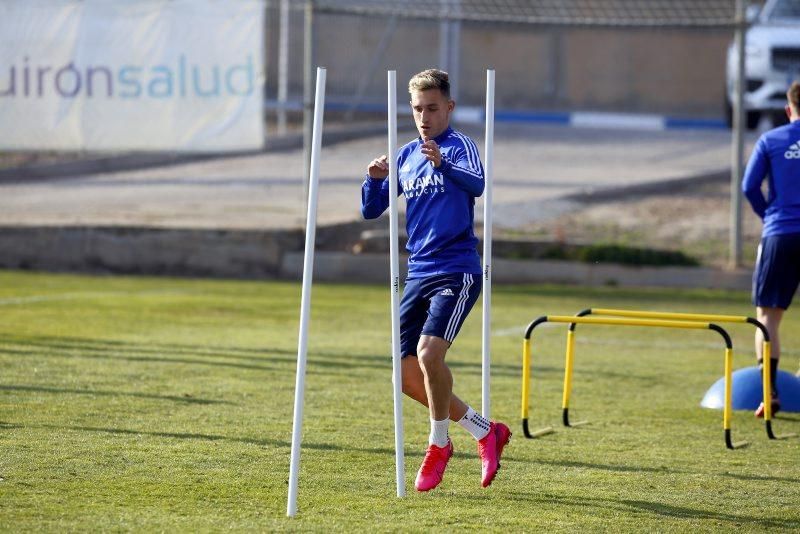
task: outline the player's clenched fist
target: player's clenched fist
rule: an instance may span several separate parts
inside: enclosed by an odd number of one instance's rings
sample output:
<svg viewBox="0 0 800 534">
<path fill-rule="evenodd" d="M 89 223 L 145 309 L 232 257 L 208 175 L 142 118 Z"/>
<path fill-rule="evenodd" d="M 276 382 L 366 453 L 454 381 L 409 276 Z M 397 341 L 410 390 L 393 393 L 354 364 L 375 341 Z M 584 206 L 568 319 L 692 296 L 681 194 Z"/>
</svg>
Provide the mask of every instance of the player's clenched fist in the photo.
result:
<svg viewBox="0 0 800 534">
<path fill-rule="evenodd" d="M 372 160 L 369 165 L 367 172 L 370 178 L 377 179 L 383 179 L 387 177 L 389 173 L 389 167 L 386 155 L 383 155 L 378 158 Z"/>
<path fill-rule="evenodd" d="M 438 168 L 441 164 L 441 160 L 442 156 L 439 148 L 437 144 L 434 140 L 427 137 L 423 137 L 424 142 L 421 146 L 421 151 L 424 155 L 427 160 L 433 163 L 434 168 Z"/>
</svg>

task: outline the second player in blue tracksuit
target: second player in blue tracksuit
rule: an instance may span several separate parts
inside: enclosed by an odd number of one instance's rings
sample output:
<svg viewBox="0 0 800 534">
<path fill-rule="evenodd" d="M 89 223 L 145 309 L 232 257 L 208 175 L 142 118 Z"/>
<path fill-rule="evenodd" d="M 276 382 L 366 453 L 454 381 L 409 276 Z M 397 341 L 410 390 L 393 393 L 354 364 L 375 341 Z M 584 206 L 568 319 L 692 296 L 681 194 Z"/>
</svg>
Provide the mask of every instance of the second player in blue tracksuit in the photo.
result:
<svg viewBox="0 0 800 534">
<path fill-rule="evenodd" d="M 771 381 L 773 389 L 773 412 L 781 408 L 776 392 L 776 376 L 780 353 L 779 326 L 784 312 L 789 306 L 800 282 L 800 83 L 794 82 L 787 93 L 788 102 L 786 110 L 790 123 L 767 132 L 761 136 L 755 146 L 742 181 L 742 190 L 755 212 L 764 222 L 753 278 L 752 300 L 757 309 L 757 319 L 766 326 L 771 342 Z M 756 351 L 759 361 L 763 361 L 761 332 L 757 330 L 756 341 Z M 764 407 L 763 402 L 756 412 L 756 416 L 763 416 Z M 767 183 L 766 198 L 762 190 L 763 182 Z"/>
</svg>

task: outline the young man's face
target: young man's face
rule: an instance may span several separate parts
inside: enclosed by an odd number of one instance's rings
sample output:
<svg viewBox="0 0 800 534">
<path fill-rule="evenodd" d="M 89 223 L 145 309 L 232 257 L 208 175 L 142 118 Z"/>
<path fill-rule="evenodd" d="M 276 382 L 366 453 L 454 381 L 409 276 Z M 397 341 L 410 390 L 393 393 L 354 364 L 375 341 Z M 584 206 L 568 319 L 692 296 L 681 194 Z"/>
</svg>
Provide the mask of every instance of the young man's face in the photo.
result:
<svg viewBox="0 0 800 534">
<path fill-rule="evenodd" d="M 452 100 L 447 99 L 439 89 L 430 89 L 422 91 L 413 91 L 411 94 L 411 105 L 416 126 L 420 135 L 424 138 L 433 138 L 444 132 L 448 128 L 450 115 L 454 108 L 455 104 Z"/>
</svg>

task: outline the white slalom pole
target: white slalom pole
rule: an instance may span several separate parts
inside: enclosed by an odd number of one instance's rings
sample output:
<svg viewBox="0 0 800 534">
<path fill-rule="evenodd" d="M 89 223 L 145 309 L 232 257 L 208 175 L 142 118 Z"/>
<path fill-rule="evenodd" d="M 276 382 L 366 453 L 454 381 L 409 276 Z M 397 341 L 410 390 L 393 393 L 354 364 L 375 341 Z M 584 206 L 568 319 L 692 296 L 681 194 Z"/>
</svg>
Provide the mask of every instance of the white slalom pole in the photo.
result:
<svg viewBox="0 0 800 534">
<path fill-rule="evenodd" d="M 484 193 L 483 272 L 484 277 L 482 293 L 482 416 L 490 420 L 490 358 L 491 348 L 490 344 L 491 328 L 491 286 L 492 274 L 491 270 L 492 254 L 492 197 L 494 134 L 494 108 L 495 70 L 487 70 L 486 100 L 485 153 L 484 169 L 485 187 Z"/>
<path fill-rule="evenodd" d="M 396 476 L 397 496 L 402 498 L 405 494 L 404 445 L 402 406 L 402 387 L 399 315 L 399 242 L 398 217 L 398 182 L 397 155 L 397 110 L 396 87 L 396 71 L 388 71 L 388 139 L 389 189 L 390 237 L 390 276 L 392 344 L 394 417 L 395 433 Z"/>
<path fill-rule="evenodd" d="M 302 286 L 301 307 L 295 395 L 290 467 L 290 472 L 287 515 L 292 518 L 297 512 L 297 500 L 303 414 L 308 328 L 310 313 L 310 302 L 313 273 L 319 174 L 319 169 L 325 94 L 326 72 L 325 68 L 317 68 L 317 75 L 315 104 L 314 111 L 311 160 L 309 180 L 309 197 L 307 207 L 306 237 Z"/>
</svg>

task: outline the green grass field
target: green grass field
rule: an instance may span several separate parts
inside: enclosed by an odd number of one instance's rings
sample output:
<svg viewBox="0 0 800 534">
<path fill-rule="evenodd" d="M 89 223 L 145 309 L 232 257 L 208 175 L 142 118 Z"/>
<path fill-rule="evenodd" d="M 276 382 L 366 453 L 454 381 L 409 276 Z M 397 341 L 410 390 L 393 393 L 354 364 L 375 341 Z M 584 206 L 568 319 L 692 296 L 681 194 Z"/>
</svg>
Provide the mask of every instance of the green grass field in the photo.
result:
<svg viewBox="0 0 800 534">
<path fill-rule="evenodd" d="M 559 427 L 565 325 L 544 326 L 534 334 L 531 427 L 553 425 L 558 432 L 538 440 L 525 440 L 520 427 L 521 338 L 526 323 L 541 314 L 573 314 L 586 306 L 751 315 L 746 293 L 541 286 L 494 287 L 492 415 L 508 422 L 515 434 L 494 485 L 482 490 L 474 441 L 456 425 L 451 432 L 456 450 L 442 486 L 429 494 L 415 494 L 412 482 L 427 440 L 428 413 L 410 401 L 405 402 L 407 497 L 395 497 L 388 289 L 373 286 L 315 285 L 313 292 L 298 516 L 287 519 L 286 510 L 299 307 L 299 284 L 154 278 L 100 277 L 0 272 L 0 531 L 429 531 L 433 530 L 556 531 L 768 531 L 800 529 L 800 439 L 770 441 L 750 412 L 734 412 L 733 439 L 750 441 L 748 448 L 732 451 L 724 447 L 721 412 L 699 408 L 703 393 L 723 373 L 722 344 L 716 332 L 582 326 L 578 334 L 571 414 L 592 424 L 571 430 Z M 475 309 L 449 356 L 457 393 L 480 408 L 480 313 Z M 800 314 L 789 312 L 783 330 L 784 368 L 796 371 L 800 341 Z M 753 365 L 751 327 L 731 325 L 736 368 Z M 800 414 L 778 414 L 776 431 L 800 433 Z"/>
</svg>

